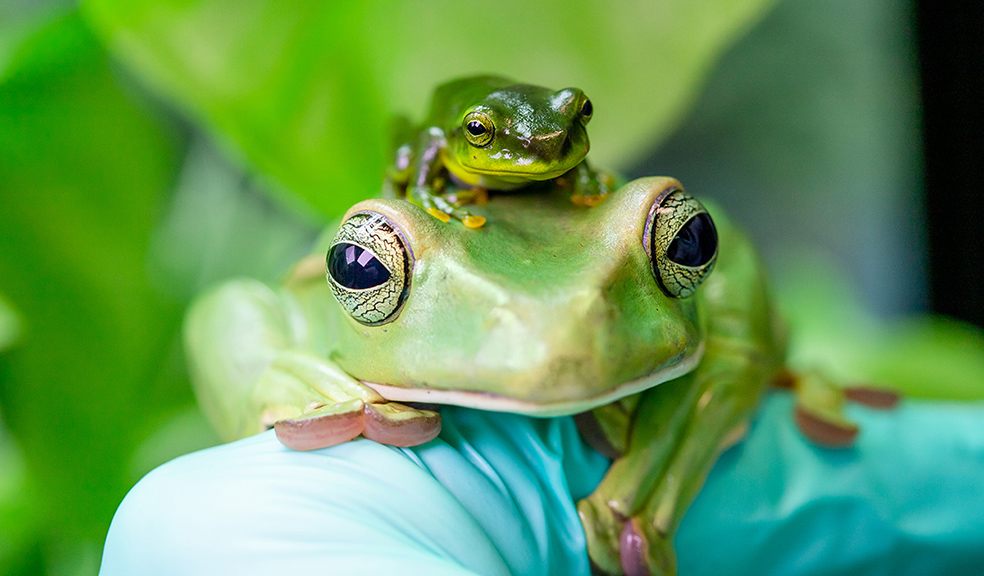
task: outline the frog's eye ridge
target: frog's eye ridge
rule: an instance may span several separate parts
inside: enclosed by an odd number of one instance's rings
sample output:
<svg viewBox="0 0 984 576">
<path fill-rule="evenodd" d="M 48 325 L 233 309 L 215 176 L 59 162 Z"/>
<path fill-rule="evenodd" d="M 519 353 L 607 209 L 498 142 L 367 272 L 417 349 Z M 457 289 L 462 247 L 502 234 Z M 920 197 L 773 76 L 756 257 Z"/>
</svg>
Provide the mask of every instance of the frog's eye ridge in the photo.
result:
<svg viewBox="0 0 984 576">
<path fill-rule="evenodd" d="M 359 212 L 343 222 L 326 256 L 328 284 L 337 300 L 355 320 L 368 325 L 382 324 L 395 319 L 409 291 L 410 275 L 413 263 L 413 257 L 400 231 L 382 215 L 374 212 Z"/>
<path fill-rule="evenodd" d="M 470 144 L 477 147 L 483 147 L 489 144 L 493 140 L 495 129 L 494 124 L 487 114 L 477 111 L 473 111 L 466 115 L 463 122 L 463 129 L 465 137 Z"/>
<path fill-rule="evenodd" d="M 710 273 L 716 261 L 718 242 L 717 233 L 712 219 L 700 202 L 680 189 L 672 189 L 658 198 L 649 214 L 643 241 L 650 258 L 654 275 L 662 290 L 671 297 L 684 298 L 690 296 Z"/>
</svg>

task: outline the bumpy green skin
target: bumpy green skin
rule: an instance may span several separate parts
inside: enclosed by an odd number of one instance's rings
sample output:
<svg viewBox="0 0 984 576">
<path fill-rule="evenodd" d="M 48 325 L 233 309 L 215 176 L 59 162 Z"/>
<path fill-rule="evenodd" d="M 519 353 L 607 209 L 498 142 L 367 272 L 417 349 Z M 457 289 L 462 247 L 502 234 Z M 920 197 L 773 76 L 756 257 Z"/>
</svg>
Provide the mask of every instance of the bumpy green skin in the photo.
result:
<svg viewBox="0 0 984 576">
<path fill-rule="evenodd" d="M 447 179 L 452 178 L 462 185 L 492 190 L 513 190 L 535 182 L 553 180 L 566 175 L 564 183 L 574 197 L 598 198 L 607 193 L 608 176 L 600 176 L 589 168 L 585 159 L 590 147 L 586 127 L 591 115 L 584 114 L 587 97 L 577 87 L 556 90 L 520 83 L 498 76 L 476 76 L 448 82 L 438 87 L 433 96 L 430 110 L 422 126 L 403 135 L 398 147 L 396 162 L 390 173 L 389 186 L 394 194 L 403 189 L 410 200 L 426 208 L 436 208 L 451 215 L 467 214 L 451 206 L 454 202 L 442 196 Z M 465 137 L 466 117 L 474 113 L 482 114 L 493 126 L 491 140 L 483 145 L 476 145 Z"/>
<path fill-rule="evenodd" d="M 504 195 L 477 209 L 491 224 L 479 232 L 442 224 L 415 205 L 399 199 L 366 200 L 353 207 L 347 216 L 366 211 L 380 213 L 401 230 L 414 256 L 408 296 L 396 318 L 375 327 L 354 321 L 332 296 L 324 277 L 325 242 L 317 248 L 314 273 L 299 271 L 277 291 L 250 280 L 234 281 L 202 297 L 189 314 L 186 337 L 196 391 L 206 412 L 223 437 L 230 439 L 258 432 L 276 420 L 301 416 L 313 401 L 331 407 L 379 400 L 445 403 L 541 415 L 574 414 L 594 409 L 611 445 L 625 449 L 596 493 L 580 504 L 593 562 L 604 572 L 619 573 L 619 537 L 628 518 L 646 543 L 645 561 L 655 574 L 672 570 L 672 534 L 723 445 L 733 441 L 781 363 L 782 351 L 770 309 L 761 268 L 749 243 L 718 211 L 713 211 L 721 244 L 716 268 L 694 296 L 674 299 L 659 289 L 643 240 L 647 217 L 658 195 L 681 184 L 670 178 L 645 178 L 628 183 L 590 211 L 571 204 L 561 189 L 535 195 Z"/>
</svg>

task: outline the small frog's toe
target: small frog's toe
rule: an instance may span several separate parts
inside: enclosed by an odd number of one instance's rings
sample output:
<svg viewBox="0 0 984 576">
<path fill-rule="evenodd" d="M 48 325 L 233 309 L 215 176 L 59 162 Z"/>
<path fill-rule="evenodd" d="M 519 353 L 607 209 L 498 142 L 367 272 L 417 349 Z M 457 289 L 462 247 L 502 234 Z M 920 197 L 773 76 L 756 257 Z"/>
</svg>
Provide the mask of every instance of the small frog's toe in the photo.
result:
<svg viewBox="0 0 984 576">
<path fill-rule="evenodd" d="M 451 219 L 451 215 L 435 207 L 428 207 L 426 210 L 430 215 L 439 220 L 445 223 L 449 222 Z"/>
<path fill-rule="evenodd" d="M 486 223 L 486 219 L 484 216 L 468 214 L 461 219 L 464 226 L 468 228 L 473 229 L 481 228 Z"/>
<path fill-rule="evenodd" d="M 378 404 L 366 404 L 363 435 L 367 438 L 383 444 L 401 447 L 407 447 L 419 445 L 430 441 L 440 433 L 441 427 L 441 418 L 439 413 L 433 411 L 417 409 L 393 402 Z"/>
<path fill-rule="evenodd" d="M 607 193 L 599 193 L 597 194 L 572 194 L 570 198 L 572 203 L 577 206 L 592 207 L 599 205 L 607 198 Z"/>
<path fill-rule="evenodd" d="M 854 386 L 845 388 L 845 395 L 847 399 L 874 409 L 892 409 L 897 405 L 901 397 L 899 393 L 891 390 L 880 388 L 864 386 Z"/>
<path fill-rule="evenodd" d="M 816 444 L 832 448 L 841 448 L 853 445 L 859 430 L 856 424 L 839 415 L 828 412 L 812 410 L 798 403 L 794 411 L 795 421 L 801 432 L 809 439 Z"/>
<path fill-rule="evenodd" d="M 364 403 L 358 399 L 325 405 L 310 410 L 295 418 L 279 420 L 274 425 L 277 437 L 286 446 L 295 450 L 312 450 L 331 446 L 352 440 L 363 432 L 364 424 Z"/>
</svg>

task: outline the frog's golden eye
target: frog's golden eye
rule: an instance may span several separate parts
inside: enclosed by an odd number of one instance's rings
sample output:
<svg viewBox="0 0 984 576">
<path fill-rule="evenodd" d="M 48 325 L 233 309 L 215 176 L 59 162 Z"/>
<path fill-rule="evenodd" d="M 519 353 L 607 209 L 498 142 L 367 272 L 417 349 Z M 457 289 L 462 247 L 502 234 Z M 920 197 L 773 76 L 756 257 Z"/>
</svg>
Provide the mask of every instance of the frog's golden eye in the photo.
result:
<svg viewBox="0 0 984 576">
<path fill-rule="evenodd" d="M 470 144 L 477 147 L 483 147 L 489 144 L 493 139 L 495 130 L 494 123 L 485 113 L 474 111 L 467 114 L 463 121 L 463 129 L 465 137 Z"/>
<path fill-rule="evenodd" d="M 589 98 L 585 98 L 581 105 L 580 116 L 581 122 L 585 125 L 591 120 L 593 113 L 593 106 Z"/>
<path fill-rule="evenodd" d="M 327 279 L 332 292 L 340 304 L 355 320 L 368 325 L 379 325 L 395 319 L 409 291 L 410 277 L 413 266 L 413 256 L 399 230 L 382 215 L 374 212 L 361 212 L 352 216 L 342 224 L 327 254 Z"/>
<path fill-rule="evenodd" d="M 716 230 L 712 219 L 700 202 L 682 190 L 673 188 L 660 195 L 650 211 L 644 233 L 643 242 L 651 261 L 652 269 L 661 289 L 671 297 L 685 298 L 691 295 L 709 274 L 716 260 L 718 243 Z"/>
</svg>

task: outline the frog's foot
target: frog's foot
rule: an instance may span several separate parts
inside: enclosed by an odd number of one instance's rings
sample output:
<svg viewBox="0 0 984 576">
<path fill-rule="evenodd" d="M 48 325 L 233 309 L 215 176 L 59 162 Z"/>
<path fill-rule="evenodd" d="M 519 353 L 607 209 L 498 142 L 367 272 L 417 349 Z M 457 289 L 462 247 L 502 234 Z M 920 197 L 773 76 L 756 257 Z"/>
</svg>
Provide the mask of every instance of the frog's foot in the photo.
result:
<svg viewBox="0 0 984 576">
<path fill-rule="evenodd" d="M 859 426 L 844 415 L 844 408 L 846 401 L 852 401 L 877 409 L 888 409 L 894 407 L 899 399 L 899 395 L 892 391 L 863 386 L 842 388 L 826 377 L 816 372 L 811 371 L 800 374 L 785 373 L 779 380 L 778 385 L 792 389 L 796 397 L 794 416 L 797 425 L 805 436 L 816 444 L 830 448 L 847 447 L 853 445 L 859 431 Z"/>
<path fill-rule="evenodd" d="M 465 227 L 473 229 L 481 228 L 486 222 L 485 217 L 473 214 L 467 210 L 458 206 L 448 198 L 425 187 L 411 187 L 406 195 L 409 201 L 421 207 L 432 216 L 445 223 L 449 222 L 452 218 L 461 222 Z"/>
<path fill-rule="evenodd" d="M 446 196 L 454 205 L 458 206 L 470 204 L 483 205 L 487 204 L 489 199 L 489 193 L 487 189 L 483 187 L 476 186 L 468 188 L 460 188 Z"/>
<path fill-rule="evenodd" d="M 419 409 L 393 402 L 365 402 L 359 398 L 347 401 L 327 404 L 315 403 L 299 417 L 279 420 L 274 425 L 278 439 L 287 447 L 297 450 L 309 450 L 327 447 L 349 441 L 360 435 L 383 444 L 401 447 L 408 447 L 425 443 L 437 436 L 441 428 L 440 416 L 437 412 Z"/>
<path fill-rule="evenodd" d="M 652 533 L 645 535 L 643 521 L 639 518 L 626 519 L 616 516 L 607 521 L 600 521 L 596 514 L 604 511 L 587 499 L 581 501 L 578 506 L 578 511 L 586 531 L 592 572 L 596 574 L 624 574 L 628 576 L 642 576 L 670 574 L 675 573 L 675 557 L 671 539 L 664 534 Z"/>
<path fill-rule="evenodd" d="M 592 573 L 601 574 L 617 574 L 621 571 L 620 550 L 620 539 L 625 520 L 614 513 L 595 493 L 577 503 L 577 510 L 585 533 L 589 558 L 592 565 Z"/>
<path fill-rule="evenodd" d="M 597 172 L 586 168 L 582 170 L 575 170 L 573 174 L 565 175 L 561 184 L 571 186 L 570 200 L 574 205 L 586 207 L 593 207 L 602 203 L 611 191 L 615 189 L 616 185 L 614 176 L 606 172 Z M 567 182 L 567 178 L 572 178 L 573 182 Z"/>
</svg>

